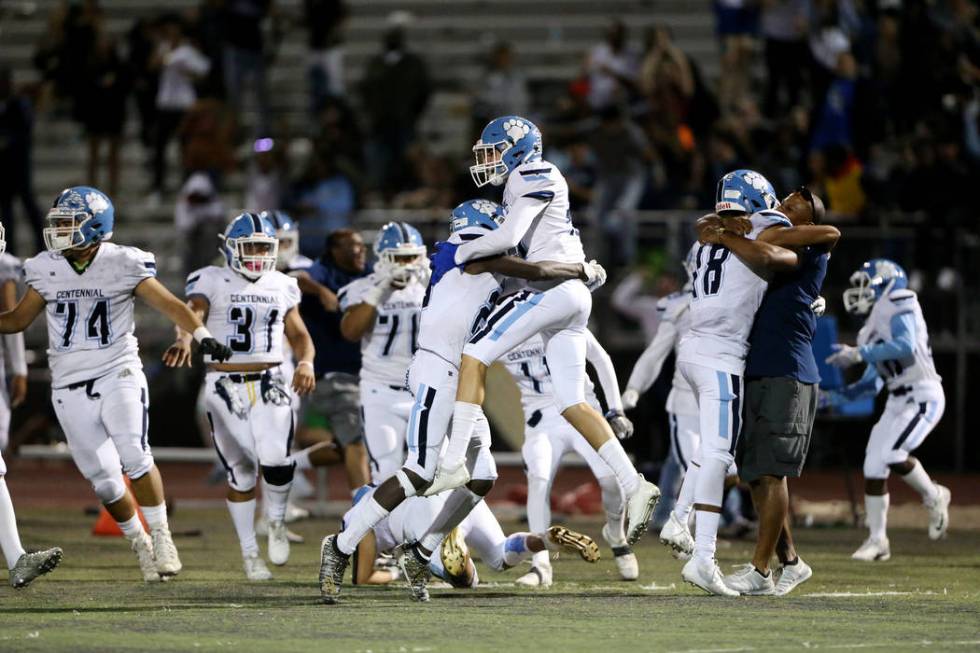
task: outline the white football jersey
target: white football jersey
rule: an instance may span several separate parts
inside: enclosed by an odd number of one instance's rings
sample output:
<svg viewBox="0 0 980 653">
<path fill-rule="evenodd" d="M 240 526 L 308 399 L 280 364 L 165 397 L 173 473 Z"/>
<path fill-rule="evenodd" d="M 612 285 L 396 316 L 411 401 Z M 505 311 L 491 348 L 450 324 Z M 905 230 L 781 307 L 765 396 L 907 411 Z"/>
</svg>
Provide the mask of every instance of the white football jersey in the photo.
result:
<svg viewBox="0 0 980 653">
<path fill-rule="evenodd" d="M 510 207 L 518 198 L 529 196 L 545 199 L 548 203 L 523 236 L 520 250 L 530 262 L 553 261 L 568 263 L 578 263 L 586 261 L 578 230 L 572 224 L 567 182 L 556 166 L 543 160 L 537 160 L 520 165 L 509 175 L 504 189 L 502 206 Z"/>
<path fill-rule="evenodd" d="M 209 302 L 208 316 L 206 326 L 215 339 L 231 348 L 233 353 L 228 363 L 281 363 L 285 360 L 284 347 L 284 319 L 288 311 L 299 304 L 301 296 L 296 279 L 277 271 L 267 272 L 254 282 L 224 266 L 209 266 L 191 273 L 186 281 L 185 297 L 200 295 Z"/>
<path fill-rule="evenodd" d="M 760 277 L 728 249 L 720 245 L 703 245 L 697 250 L 690 308 L 690 330 L 681 341 L 678 351 L 678 360 L 697 364 L 716 370 L 739 375 L 743 374 L 748 350 L 748 340 L 755 317 L 768 285 L 768 281 Z M 775 225 L 791 226 L 790 222 L 781 212 L 768 210 L 753 214 L 750 218 L 753 228 L 746 238 L 754 239 L 765 229 Z"/>
<path fill-rule="evenodd" d="M 673 324 L 675 331 L 675 349 L 689 331 L 691 324 L 691 314 L 690 309 L 691 293 L 686 291 L 673 293 L 661 298 L 656 305 L 662 323 L 667 322 Z M 698 413 L 696 400 L 689 384 L 676 364 L 672 379 L 672 386 L 664 408 L 671 413 L 687 415 Z"/>
<path fill-rule="evenodd" d="M 156 276 L 156 266 L 153 254 L 134 248 L 103 241 L 88 267 L 79 274 L 60 253 L 44 252 L 27 260 L 24 265 L 26 283 L 45 299 L 49 340 L 48 355 L 53 387 L 57 388 L 101 377 L 119 368 L 131 365 L 141 369 L 137 340 L 134 334 L 134 290 L 143 280 Z"/>
<path fill-rule="evenodd" d="M 893 340 L 891 328 L 892 319 L 901 314 L 912 313 L 915 324 L 915 340 L 913 353 L 910 357 L 894 360 L 881 361 L 875 364 L 878 374 L 884 379 L 889 390 L 893 390 L 922 381 L 942 381 L 936 370 L 932 356 L 927 327 L 916 293 L 909 289 L 899 289 L 892 292 L 876 301 L 864 325 L 858 332 L 857 345 L 872 345 Z"/>
<path fill-rule="evenodd" d="M 405 376 L 417 346 L 420 318 L 425 289 L 416 279 L 404 288 L 393 291 L 385 302 L 377 307 L 377 315 L 373 329 L 361 339 L 362 363 L 359 378 L 402 387 L 405 383 Z M 375 278 L 374 274 L 355 280 L 337 292 L 342 312 L 363 302 L 364 294 L 375 286 Z"/>
<path fill-rule="evenodd" d="M 423 302 L 419 326 L 418 347 L 436 354 L 451 364 L 458 366 L 464 347 L 471 335 L 487 318 L 494 308 L 500 289 L 500 280 L 493 273 L 467 274 L 457 267 L 446 273 L 435 287 L 429 285 Z M 489 231 L 478 227 L 471 227 L 452 234 L 448 241 L 452 243 L 459 243 L 481 237 Z"/>
<path fill-rule="evenodd" d="M 551 373 L 545 353 L 543 338 L 539 335 L 535 335 L 505 355 L 501 360 L 514 379 L 521 394 L 521 399 L 526 418 L 530 417 L 537 410 L 543 410 L 555 406 L 554 391 Z M 588 403 L 599 410 L 600 406 L 592 380 L 587 375 L 585 397 Z"/>
<path fill-rule="evenodd" d="M 9 281 L 13 281 L 18 284 L 23 278 L 23 267 L 20 259 L 8 253 L 4 252 L 0 257 L 0 286 Z M 0 373 L 3 369 L 4 357 L 4 338 L 0 337 Z"/>
</svg>

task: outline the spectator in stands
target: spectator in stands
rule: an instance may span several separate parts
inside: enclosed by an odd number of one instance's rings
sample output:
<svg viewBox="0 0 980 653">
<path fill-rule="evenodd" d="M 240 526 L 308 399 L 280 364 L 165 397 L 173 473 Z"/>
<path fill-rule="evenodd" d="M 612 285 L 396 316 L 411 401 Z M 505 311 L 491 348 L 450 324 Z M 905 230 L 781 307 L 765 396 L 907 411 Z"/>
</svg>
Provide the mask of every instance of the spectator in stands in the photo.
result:
<svg viewBox="0 0 980 653">
<path fill-rule="evenodd" d="M 658 26 L 651 29 L 647 36 L 647 48 L 640 71 L 639 82 L 640 90 L 649 98 L 651 111 L 658 116 L 669 114 L 673 118 L 672 122 L 683 122 L 687 114 L 689 101 L 694 97 L 695 83 L 691 65 L 686 55 L 673 43 L 672 36 L 668 28 L 664 26 Z"/>
<path fill-rule="evenodd" d="M 764 108 L 766 115 L 772 118 L 781 117 L 786 110 L 799 104 L 805 77 L 800 73 L 808 68 L 808 55 L 806 37 L 808 26 L 810 0 L 768 0 L 763 2 L 761 16 L 761 30 L 764 41 L 764 53 L 767 76 Z"/>
<path fill-rule="evenodd" d="M 45 249 L 42 234 L 42 216 L 35 200 L 32 178 L 33 167 L 32 143 L 33 114 L 29 99 L 13 90 L 11 69 L 0 67 L 0 171 L 0 219 L 5 227 L 8 251 L 18 252 L 17 227 L 13 212 L 14 200 L 19 199 L 26 218 L 32 228 L 34 240 L 34 253 Z"/>
<path fill-rule="evenodd" d="M 273 0 L 225 0 L 221 17 L 224 38 L 223 59 L 223 74 L 227 98 L 230 106 L 239 111 L 243 109 L 244 89 L 247 80 L 252 84 L 257 112 L 256 132 L 258 136 L 268 135 L 269 121 L 268 91 L 266 73 L 267 48 L 263 34 L 263 22 L 273 11 Z"/>
<path fill-rule="evenodd" d="M 200 171 L 190 174 L 179 193 L 175 207 L 175 227 L 180 239 L 183 255 L 184 274 L 188 275 L 193 271 L 212 263 L 218 254 L 215 244 L 215 235 L 223 232 L 228 220 L 225 206 L 211 178 L 206 172 Z"/>
<path fill-rule="evenodd" d="M 332 156 L 335 162 L 337 169 L 346 176 L 358 187 L 363 187 L 365 180 L 363 139 L 354 113 L 344 99 L 335 97 L 326 99 L 317 116 L 316 133 L 314 137 L 314 150 L 324 156 Z"/>
<path fill-rule="evenodd" d="M 79 90 L 79 114 L 88 137 L 88 176 L 87 183 L 93 186 L 100 186 L 98 175 L 99 160 L 103 144 L 107 145 L 108 189 L 109 196 L 116 196 L 119 188 L 119 153 L 126 114 L 126 105 L 131 85 L 129 69 L 120 57 L 114 40 L 104 32 L 98 35 L 94 51 L 85 69 L 84 83 Z"/>
<path fill-rule="evenodd" d="M 82 123 L 84 110 L 80 96 L 87 83 L 85 75 L 87 65 L 94 51 L 99 34 L 104 30 L 104 16 L 97 0 L 83 0 L 82 2 L 70 3 L 64 25 L 64 38 L 61 57 L 62 73 L 62 82 L 65 86 L 64 90 L 72 101 L 72 117 Z"/>
<path fill-rule="evenodd" d="M 48 15 L 47 27 L 42 33 L 38 41 L 33 58 L 33 64 L 40 74 L 41 78 L 37 101 L 38 110 L 43 111 L 56 101 L 66 99 L 65 93 L 68 87 L 66 76 L 66 53 L 64 48 L 65 38 L 65 24 L 68 12 L 68 2 L 62 2 L 54 6 Z"/>
<path fill-rule="evenodd" d="M 165 189 L 166 175 L 166 150 L 186 113 L 194 104 L 197 98 L 194 81 L 204 76 L 212 64 L 200 51 L 188 36 L 183 22 L 176 14 L 162 19 L 162 37 L 154 59 L 154 66 L 160 70 L 160 78 L 156 100 L 157 120 L 154 148 L 154 168 L 151 204 L 159 205 L 160 195 Z"/>
<path fill-rule="evenodd" d="M 838 55 L 838 62 L 835 75 L 826 90 L 826 94 L 816 111 L 817 120 L 815 124 L 811 144 L 811 150 L 822 150 L 832 145 L 853 146 L 852 125 L 856 88 L 857 66 L 855 58 L 848 52 L 843 52 Z"/>
<path fill-rule="evenodd" d="M 607 27 L 603 41 L 592 48 L 587 56 L 586 67 L 588 78 L 588 102 L 593 110 L 600 111 L 615 104 L 628 101 L 635 89 L 639 68 L 639 60 L 637 54 L 628 44 L 628 31 L 623 21 L 615 20 Z"/>
<path fill-rule="evenodd" d="M 567 183 L 569 191 L 570 208 L 574 212 L 585 209 L 593 202 L 597 174 L 594 157 L 587 143 L 583 141 L 575 140 L 557 150 L 550 150 L 545 157 L 560 168 Z"/>
<path fill-rule="evenodd" d="M 223 62 L 225 48 L 224 43 L 224 36 L 227 28 L 224 21 L 225 17 L 225 0 L 202 0 L 194 13 L 192 23 L 194 32 L 197 36 L 199 49 L 211 61 L 216 63 L 210 67 L 207 74 L 197 82 L 196 86 L 202 96 L 219 98 L 227 100 L 225 89 L 224 66 L 217 63 Z"/>
<path fill-rule="evenodd" d="M 454 176 L 450 163 L 443 157 L 435 155 L 419 142 L 409 147 L 407 158 L 411 168 L 417 175 L 416 188 L 397 194 L 392 201 L 392 208 L 401 209 L 451 209 L 454 205 Z"/>
<path fill-rule="evenodd" d="M 224 174 L 232 173 L 236 167 L 235 148 L 236 122 L 234 113 L 220 100 L 212 98 L 203 98 L 196 101 L 185 114 L 178 129 L 178 135 L 181 146 L 181 159 L 184 172 L 206 170 L 212 177 L 220 188 Z"/>
<path fill-rule="evenodd" d="M 719 101 L 723 113 L 729 113 L 749 92 L 749 77 L 755 38 L 759 27 L 759 9 L 755 0 L 714 0 L 717 33 L 720 39 L 722 54 L 718 93 Z"/>
<path fill-rule="evenodd" d="M 344 0 L 303 0 L 304 24 L 309 28 L 311 111 L 315 114 L 321 110 L 326 99 L 343 97 L 346 92 L 344 74 L 344 54 L 342 28 L 349 14 L 349 8 Z"/>
<path fill-rule="evenodd" d="M 493 118 L 506 114 L 527 115 L 530 108 L 530 96 L 526 78 L 521 69 L 514 65 L 514 52 L 512 46 L 505 42 L 498 42 L 491 48 L 487 69 L 477 78 L 474 93 L 473 121 L 475 130 L 481 130 Z"/>
<path fill-rule="evenodd" d="M 264 137 L 254 141 L 252 149 L 253 153 L 248 165 L 244 202 L 244 210 L 251 212 L 258 212 L 277 209 L 283 205 L 283 196 L 287 175 L 285 147 L 273 138 Z"/>
<path fill-rule="evenodd" d="M 286 201 L 286 208 L 292 217 L 300 222 L 300 252 L 305 256 L 316 258 L 328 234 L 348 226 L 355 206 L 355 195 L 352 183 L 344 174 L 337 170 L 334 158 L 325 153 L 314 152 L 310 157 L 302 177 L 294 184 Z"/>
<path fill-rule="evenodd" d="M 389 20 L 393 23 L 383 36 L 383 51 L 370 60 L 360 86 L 364 110 L 368 119 L 368 160 L 371 179 L 374 186 L 389 196 L 405 188 L 411 178 L 405 164 L 405 151 L 415 139 L 417 124 L 427 105 L 431 91 L 428 69 L 423 59 L 406 48 L 404 23 L 407 19 L 396 12 Z"/>
<path fill-rule="evenodd" d="M 858 219 L 866 207 L 866 195 L 862 184 L 863 167 L 860 161 L 846 144 L 833 144 L 820 151 L 810 153 L 810 173 L 813 179 L 823 186 L 829 201 L 828 215 L 837 221 Z"/>
<path fill-rule="evenodd" d="M 129 74 L 136 106 L 140 121 L 139 136 L 141 142 L 148 152 L 152 152 L 156 127 L 157 108 L 156 104 L 159 82 L 159 69 L 154 64 L 160 37 L 160 25 L 158 19 L 139 18 L 127 34 Z"/>
</svg>

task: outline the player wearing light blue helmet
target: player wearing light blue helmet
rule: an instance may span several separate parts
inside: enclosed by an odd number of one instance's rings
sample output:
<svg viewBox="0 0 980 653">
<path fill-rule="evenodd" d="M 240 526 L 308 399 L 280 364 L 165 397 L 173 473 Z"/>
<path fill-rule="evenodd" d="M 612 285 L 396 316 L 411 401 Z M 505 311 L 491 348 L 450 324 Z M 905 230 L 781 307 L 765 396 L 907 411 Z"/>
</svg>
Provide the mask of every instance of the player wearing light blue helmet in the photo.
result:
<svg viewBox="0 0 980 653">
<path fill-rule="evenodd" d="M 490 184 L 497 186 L 503 184 L 509 174 L 521 164 L 541 158 L 542 148 L 542 140 L 540 131 L 532 122 L 520 116 L 510 115 L 496 118 L 486 125 L 482 131 L 480 138 L 472 149 L 476 163 L 470 167 L 471 176 L 475 184 L 480 187 Z"/>
<path fill-rule="evenodd" d="M 773 209 L 779 204 L 774 187 L 763 175 L 752 170 L 738 169 L 724 175 L 717 183 L 715 211 L 722 216 L 729 213 L 742 213 L 750 215 L 760 211 Z"/>
<path fill-rule="evenodd" d="M 500 205 L 489 200 L 477 199 L 463 202 L 453 209 L 450 218 L 450 234 L 455 233 L 471 227 L 493 230 L 497 228 L 503 219 L 504 211 Z"/>
<path fill-rule="evenodd" d="M 374 245 L 374 249 L 378 260 L 375 267 L 376 271 L 390 276 L 396 284 L 406 285 L 413 276 L 427 282 L 428 262 L 426 258 L 426 248 L 420 232 L 413 226 L 404 222 L 389 222 L 381 227 Z"/>
<path fill-rule="evenodd" d="M 860 268 L 851 275 L 850 280 L 851 287 L 845 290 L 843 294 L 843 302 L 846 311 L 853 314 L 865 315 L 870 312 L 875 302 L 892 291 L 907 288 L 908 284 L 907 276 L 902 267 L 893 261 L 881 257 L 864 262 Z"/>
<path fill-rule="evenodd" d="M 276 269 L 285 272 L 292 271 L 308 267 L 313 262 L 299 253 L 299 240 L 300 236 L 298 223 L 294 221 L 292 217 L 282 210 L 269 210 L 261 212 L 259 216 L 269 221 L 275 230 L 278 241 L 278 248 Z"/>
<path fill-rule="evenodd" d="M 242 213 L 232 220 L 223 234 L 219 236 L 222 242 L 220 249 L 226 260 L 227 265 L 234 271 L 251 280 L 257 279 L 266 273 L 276 269 L 278 250 L 278 242 L 276 231 L 269 219 L 254 213 Z"/>
<path fill-rule="evenodd" d="M 63 251 L 71 249 L 82 249 L 105 240 L 111 239 L 114 225 L 114 207 L 109 197 L 97 189 L 87 186 L 78 186 L 66 189 L 57 197 L 46 218 L 47 225 L 43 230 L 44 241 L 48 251 Z"/>
</svg>

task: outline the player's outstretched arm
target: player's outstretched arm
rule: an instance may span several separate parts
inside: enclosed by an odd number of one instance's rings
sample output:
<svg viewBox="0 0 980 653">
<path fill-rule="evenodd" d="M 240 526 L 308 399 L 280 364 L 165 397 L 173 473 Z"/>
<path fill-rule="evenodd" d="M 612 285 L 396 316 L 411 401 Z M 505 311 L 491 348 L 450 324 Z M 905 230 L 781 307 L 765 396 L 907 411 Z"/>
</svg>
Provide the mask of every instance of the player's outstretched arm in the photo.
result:
<svg viewBox="0 0 980 653">
<path fill-rule="evenodd" d="M 785 248 L 796 249 L 809 246 L 822 248 L 829 252 L 835 247 L 841 235 L 840 231 L 836 227 L 829 225 L 799 225 L 792 227 L 777 227 L 764 230 L 758 235 L 757 240 Z"/>
<path fill-rule="evenodd" d="M 221 362 L 229 359 L 232 354 L 230 348 L 217 342 L 203 324 L 201 318 L 193 312 L 189 306 L 182 302 L 154 277 L 149 277 L 140 282 L 135 289 L 134 294 L 153 308 L 167 317 L 180 328 L 191 333 L 205 354 L 209 354 L 214 361 Z"/>
<path fill-rule="evenodd" d="M 543 262 L 531 263 L 521 258 L 514 256 L 495 256 L 468 263 L 465 267 L 465 272 L 472 274 L 478 274 L 486 272 L 496 273 L 511 277 L 534 281 L 562 280 L 579 279 L 584 281 L 588 279 L 586 264 L 578 263 L 571 264 L 547 261 Z"/>
<path fill-rule="evenodd" d="M 549 191 L 539 191 L 518 198 L 509 209 L 501 225 L 496 229 L 474 240 L 459 245 L 455 253 L 455 262 L 460 265 L 471 260 L 502 253 L 517 247 L 536 217 L 546 209 L 554 194 L 548 195 Z"/>
<path fill-rule="evenodd" d="M 315 377 L 314 368 L 315 348 L 311 337 L 295 306 L 286 313 L 284 320 L 284 329 L 285 335 L 297 360 L 296 368 L 292 381 L 292 387 L 300 395 L 310 394 L 315 386 Z"/>
<path fill-rule="evenodd" d="M 353 342 L 358 342 L 373 329 L 377 318 L 377 306 L 384 303 L 394 290 L 390 275 L 375 271 L 371 277 L 373 284 L 368 290 L 364 292 L 359 303 L 347 307 L 342 316 L 340 326 L 341 335 L 347 340 Z"/>
<path fill-rule="evenodd" d="M 11 407 L 17 407 L 23 403 L 26 398 L 27 390 L 27 372 L 26 353 L 23 334 L 21 332 L 3 335 L 3 349 L 8 361 L 11 374 L 8 385 Z M 17 294 L 16 281 L 9 279 L 0 286 L 0 310 L 5 311 L 15 308 L 17 304 Z"/>
<path fill-rule="evenodd" d="M 659 376 L 664 363 L 675 345 L 677 337 L 677 329 L 675 324 L 668 320 L 662 320 L 659 325 L 655 336 L 636 362 L 630 376 L 623 396 L 624 408 L 629 411 L 636 406 L 639 397 L 642 393 L 646 392 Z"/>
<path fill-rule="evenodd" d="M 297 271 L 293 275 L 296 279 L 302 295 L 311 295 L 317 297 L 327 312 L 337 312 L 339 309 L 339 301 L 337 295 L 328 288 L 315 280 L 306 271 Z"/>
<path fill-rule="evenodd" d="M 29 285 L 27 291 L 19 303 L 11 310 L 0 313 L 0 333 L 18 333 L 27 328 L 45 308 L 46 302 L 40 294 Z"/>
<path fill-rule="evenodd" d="M 191 350 L 192 334 L 175 324 L 176 340 L 163 354 L 162 359 L 166 367 L 180 367 L 185 366 L 190 367 L 192 359 Z M 209 309 L 209 303 L 203 295 L 194 295 L 188 300 L 187 305 L 192 312 L 204 323 Z"/>
</svg>

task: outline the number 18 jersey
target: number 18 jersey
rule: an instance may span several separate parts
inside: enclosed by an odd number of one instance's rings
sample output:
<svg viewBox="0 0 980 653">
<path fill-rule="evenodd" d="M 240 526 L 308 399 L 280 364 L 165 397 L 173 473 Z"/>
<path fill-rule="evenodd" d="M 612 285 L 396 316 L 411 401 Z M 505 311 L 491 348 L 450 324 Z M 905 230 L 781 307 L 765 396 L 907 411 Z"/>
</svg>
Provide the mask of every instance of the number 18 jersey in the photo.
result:
<svg viewBox="0 0 980 653">
<path fill-rule="evenodd" d="M 282 363 L 284 359 L 283 345 L 284 319 L 287 312 L 299 304 L 301 296 L 296 279 L 277 271 L 267 272 L 254 282 L 226 267 L 208 266 L 188 275 L 185 294 L 189 298 L 197 294 L 210 302 L 206 327 L 216 339 L 230 347 L 233 353 L 228 363 Z"/>
<path fill-rule="evenodd" d="M 696 364 L 727 373 L 743 375 L 748 349 L 748 340 L 755 317 L 768 285 L 767 281 L 760 277 L 728 249 L 720 245 L 702 245 L 697 250 L 690 308 L 690 329 L 680 342 L 678 349 L 678 360 Z M 783 214 L 776 211 L 763 211 L 751 215 L 752 230 L 746 237 L 753 240 L 766 228 L 777 225 L 790 226 L 790 222 Z"/>
<path fill-rule="evenodd" d="M 87 268 L 79 274 L 60 253 L 44 252 L 24 262 L 25 282 L 45 299 L 49 339 L 48 356 L 53 388 L 57 388 L 101 377 L 125 366 L 142 367 L 134 334 L 134 289 L 144 280 L 157 274 L 154 255 L 135 248 L 103 242 Z"/>
</svg>

